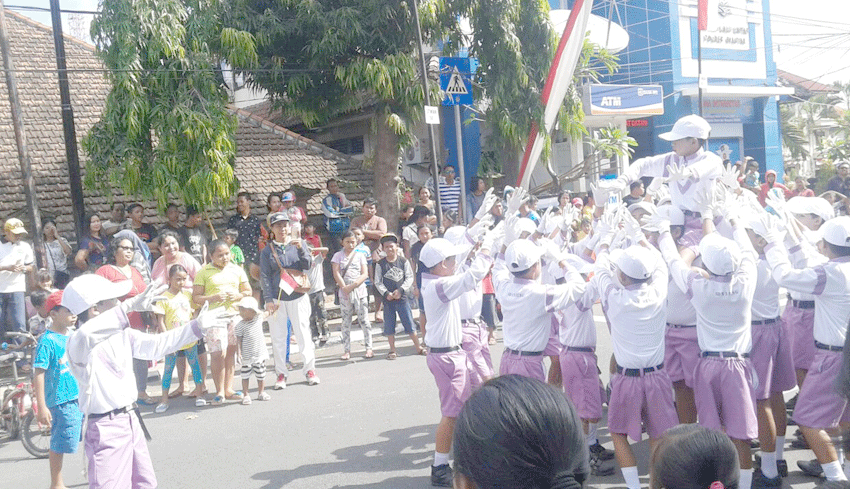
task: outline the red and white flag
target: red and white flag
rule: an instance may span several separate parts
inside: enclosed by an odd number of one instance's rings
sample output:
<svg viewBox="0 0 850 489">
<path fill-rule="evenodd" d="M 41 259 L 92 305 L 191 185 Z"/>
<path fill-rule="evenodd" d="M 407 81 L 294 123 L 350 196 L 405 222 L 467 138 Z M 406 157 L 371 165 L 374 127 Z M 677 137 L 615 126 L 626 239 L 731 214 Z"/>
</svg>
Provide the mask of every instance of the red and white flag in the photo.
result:
<svg viewBox="0 0 850 489">
<path fill-rule="evenodd" d="M 280 273 L 280 277 L 279 288 L 283 293 L 288 295 L 292 294 L 299 285 L 297 281 L 287 272 L 282 270 Z"/>
<path fill-rule="evenodd" d="M 517 185 L 527 189 L 530 185 L 530 179 L 544 146 L 545 135 L 551 132 L 569 87 L 582 49 L 592 6 L 592 0 L 576 0 L 571 11 L 551 66 L 541 99 L 545 107 L 544 112 L 544 121 L 545 127 L 541 130 L 536 124 L 532 126 L 524 153 L 519 168 Z"/>
</svg>

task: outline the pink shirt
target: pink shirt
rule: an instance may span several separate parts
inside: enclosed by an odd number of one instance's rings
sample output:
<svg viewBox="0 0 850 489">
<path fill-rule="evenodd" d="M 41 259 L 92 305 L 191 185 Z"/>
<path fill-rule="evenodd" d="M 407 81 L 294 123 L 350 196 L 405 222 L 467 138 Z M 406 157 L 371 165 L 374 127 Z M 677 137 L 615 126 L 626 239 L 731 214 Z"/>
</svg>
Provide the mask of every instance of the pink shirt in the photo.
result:
<svg viewBox="0 0 850 489">
<path fill-rule="evenodd" d="M 166 257 L 163 256 L 157 259 L 153 266 L 151 273 L 151 277 L 152 281 L 168 284 L 168 272 L 172 266 L 178 264 L 184 267 L 187 271 L 189 278 L 184 286 L 184 290 L 192 291 L 194 278 L 196 274 L 201 268 L 201 264 L 192 256 L 185 252 L 179 252 L 177 261 L 166 265 Z"/>
</svg>

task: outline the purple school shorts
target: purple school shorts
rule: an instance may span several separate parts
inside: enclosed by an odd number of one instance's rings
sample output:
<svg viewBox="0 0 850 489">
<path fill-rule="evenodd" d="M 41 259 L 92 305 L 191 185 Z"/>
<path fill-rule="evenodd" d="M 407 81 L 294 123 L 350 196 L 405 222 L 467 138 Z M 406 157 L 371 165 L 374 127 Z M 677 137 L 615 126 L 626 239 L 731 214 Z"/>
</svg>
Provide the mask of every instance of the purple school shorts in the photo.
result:
<svg viewBox="0 0 850 489">
<path fill-rule="evenodd" d="M 694 375 L 694 391 L 699 423 L 710 429 L 720 430 L 724 427 L 728 437 L 743 440 L 754 439 L 759 435 L 755 410 L 755 397 L 752 379 L 752 365 L 749 359 L 735 358 L 703 357 L 698 360 Z"/>
<path fill-rule="evenodd" d="M 790 333 L 789 337 L 790 341 L 794 368 L 799 369 L 808 370 L 815 356 L 815 352 L 813 332 L 814 314 L 815 309 L 801 309 L 793 306 L 789 300 L 783 313 L 782 318 L 786 325 L 787 329 Z"/>
<path fill-rule="evenodd" d="M 665 369 L 672 382 L 684 380 L 687 386 L 693 388 L 693 373 L 696 363 L 699 358 L 700 350 L 697 340 L 697 336 L 696 327 L 681 328 L 667 327 L 665 335 L 665 356 L 664 363 Z"/>
<path fill-rule="evenodd" d="M 546 379 L 543 368 L 543 355 L 531 356 L 524 356 L 512 353 L 505 349 L 503 353 L 500 365 L 500 375 L 505 375 L 514 374 L 536 379 L 546 383 Z"/>
<path fill-rule="evenodd" d="M 647 433 L 650 438 L 660 438 L 666 430 L 678 424 L 678 418 L 673 401 L 673 393 L 670 379 L 664 368 L 635 377 L 618 374 L 611 376 L 611 397 L 608 410 L 608 427 L 610 432 L 625 435 L 636 441 L 641 441 L 642 423 L 645 423 Z"/>
<path fill-rule="evenodd" d="M 842 353 L 818 349 L 800 392 L 798 400 L 792 417 L 801 426 L 820 429 L 826 429 L 838 426 L 839 422 L 850 420 L 850 410 L 848 410 L 848 401 L 835 390 L 834 385 L 842 366 Z"/>
<path fill-rule="evenodd" d="M 446 417 L 457 417 L 463 405 L 471 394 L 471 386 L 469 378 L 469 371 L 467 365 L 467 355 L 462 349 L 453 352 L 443 353 L 428 353 L 426 360 L 428 367 L 435 379 L 439 394 L 441 407 L 441 414 Z"/>
<path fill-rule="evenodd" d="M 564 347 L 559 357 L 562 376 L 562 381 L 566 397 L 573 403 L 581 419 L 599 419 L 602 415 L 602 394 L 599 387 L 599 378 L 597 366 L 597 358 L 595 353 L 571 351 Z"/>
<path fill-rule="evenodd" d="M 482 327 L 483 322 L 479 320 L 477 321 L 467 321 L 462 324 L 462 348 L 467 354 L 470 373 L 471 388 L 474 390 L 486 380 L 493 376 L 493 372 L 485 357 L 485 354 L 482 343 L 482 328 L 484 331 L 484 343 L 487 344 L 487 334 L 486 326 Z M 485 353 L 489 357 L 489 347 Z"/>
<path fill-rule="evenodd" d="M 544 350 L 544 356 L 556 356 L 560 354 L 563 348 L 562 344 L 560 342 L 560 330 L 560 322 L 553 319 L 552 323 L 549 340 Z"/>
<path fill-rule="evenodd" d="M 754 386 L 755 395 L 757 400 L 764 400 L 769 398 L 771 393 L 789 390 L 796 386 L 796 378 L 791 357 L 790 345 L 785 337 L 783 324 L 781 319 L 774 323 L 763 325 L 752 325 L 752 339 L 751 362 L 755 372 L 757 381 Z"/>
</svg>

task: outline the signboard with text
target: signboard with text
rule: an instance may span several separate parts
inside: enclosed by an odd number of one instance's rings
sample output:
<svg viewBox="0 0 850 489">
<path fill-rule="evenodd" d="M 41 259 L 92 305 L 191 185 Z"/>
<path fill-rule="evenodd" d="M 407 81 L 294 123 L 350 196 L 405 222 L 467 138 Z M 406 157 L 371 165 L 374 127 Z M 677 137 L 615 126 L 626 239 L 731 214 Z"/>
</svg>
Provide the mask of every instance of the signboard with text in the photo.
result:
<svg viewBox="0 0 850 489">
<path fill-rule="evenodd" d="M 584 86 L 584 103 L 585 113 L 589 115 L 659 115 L 664 113 L 663 98 L 663 88 L 659 85 L 624 85 L 602 84 L 589 84 Z"/>
</svg>

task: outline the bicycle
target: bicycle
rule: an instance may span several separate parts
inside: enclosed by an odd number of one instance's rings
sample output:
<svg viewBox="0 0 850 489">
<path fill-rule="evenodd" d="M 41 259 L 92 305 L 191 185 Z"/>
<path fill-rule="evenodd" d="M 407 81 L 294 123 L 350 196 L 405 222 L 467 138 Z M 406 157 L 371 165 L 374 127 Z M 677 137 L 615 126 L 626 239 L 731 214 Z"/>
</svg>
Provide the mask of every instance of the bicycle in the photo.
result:
<svg viewBox="0 0 850 489">
<path fill-rule="evenodd" d="M 9 438 L 14 440 L 20 436 L 24 448 L 32 455 L 37 458 L 46 458 L 49 452 L 50 434 L 50 428 L 41 426 L 38 422 L 37 412 L 38 408 L 37 404 L 34 400 L 34 394 L 31 382 L 20 382 L 11 387 L 6 387 L 0 390 L 0 397 L 3 401 L 0 405 L 0 430 L 6 432 Z M 24 347 L 15 347 L 7 353 L 0 354 L 0 365 L 12 365 L 16 382 L 18 380 L 16 363 L 24 359 L 26 355 Z M 6 333 L 11 337 L 20 337 L 34 341 L 33 337 L 27 333 Z M 25 340 L 24 345 L 28 344 Z"/>
</svg>

